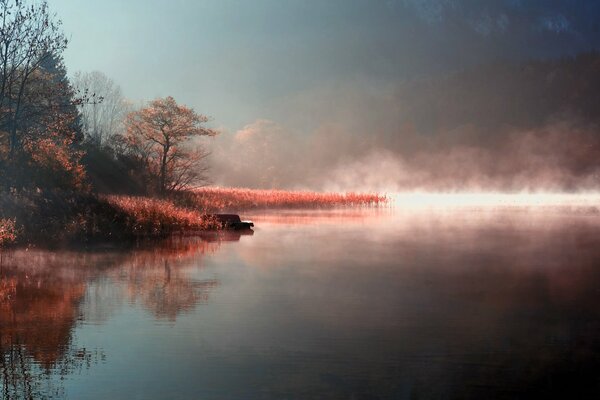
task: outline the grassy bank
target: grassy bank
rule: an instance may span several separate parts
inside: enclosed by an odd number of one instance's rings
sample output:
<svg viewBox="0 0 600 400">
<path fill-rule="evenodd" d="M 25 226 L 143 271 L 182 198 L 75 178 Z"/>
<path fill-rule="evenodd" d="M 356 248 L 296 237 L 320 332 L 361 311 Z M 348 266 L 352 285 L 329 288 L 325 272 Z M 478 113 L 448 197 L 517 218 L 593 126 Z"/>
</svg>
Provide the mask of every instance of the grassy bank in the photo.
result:
<svg viewBox="0 0 600 400">
<path fill-rule="evenodd" d="M 28 191 L 0 193 L 0 247 L 13 243 L 34 244 L 125 240 L 146 237 L 163 237 L 175 234 L 188 234 L 199 231 L 217 229 L 217 223 L 209 214 L 220 212 L 240 212 L 256 209 L 312 208 L 357 207 L 376 207 L 386 204 L 387 197 L 375 194 L 347 194 L 235 189 L 207 188 L 196 191 L 180 193 L 161 199 L 157 198 L 114 195 L 99 195 L 60 191 Z"/>
</svg>

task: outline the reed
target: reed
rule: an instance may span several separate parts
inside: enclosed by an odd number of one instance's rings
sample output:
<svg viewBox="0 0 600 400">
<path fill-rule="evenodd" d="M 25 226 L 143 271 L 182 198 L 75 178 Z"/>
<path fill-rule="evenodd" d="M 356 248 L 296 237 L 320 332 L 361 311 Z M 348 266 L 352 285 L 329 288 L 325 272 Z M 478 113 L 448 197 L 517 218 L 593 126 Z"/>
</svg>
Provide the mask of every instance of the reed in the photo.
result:
<svg viewBox="0 0 600 400">
<path fill-rule="evenodd" d="M 375 193 L 325 193 L 305 191 L 270 190 L 262 190 L 239 188 L 227 188 L 209 187 L 178 194 L 175 199 L 178 204 L 205 212 L 236 211 L 259 209 L 337 208 L 344 207 L 377 207 L 386 205 L 390 202 L 387 196 Z"/>
</svg>

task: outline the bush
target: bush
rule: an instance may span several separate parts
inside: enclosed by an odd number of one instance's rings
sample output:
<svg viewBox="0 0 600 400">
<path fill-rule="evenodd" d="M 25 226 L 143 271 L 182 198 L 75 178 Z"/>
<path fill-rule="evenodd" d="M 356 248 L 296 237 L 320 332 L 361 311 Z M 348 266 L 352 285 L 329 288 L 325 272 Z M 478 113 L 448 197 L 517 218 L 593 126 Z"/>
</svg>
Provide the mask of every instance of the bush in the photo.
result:
<svg viewBox="0 0 600 400">
<path fill-rule="evenodd" d="M 0 219 L 0 248 L 6 245 L 6 244 L 10 244 L 16 241 L 17 237 L 17 231 L 16 224 L 14 219 Z"/>
</svg>

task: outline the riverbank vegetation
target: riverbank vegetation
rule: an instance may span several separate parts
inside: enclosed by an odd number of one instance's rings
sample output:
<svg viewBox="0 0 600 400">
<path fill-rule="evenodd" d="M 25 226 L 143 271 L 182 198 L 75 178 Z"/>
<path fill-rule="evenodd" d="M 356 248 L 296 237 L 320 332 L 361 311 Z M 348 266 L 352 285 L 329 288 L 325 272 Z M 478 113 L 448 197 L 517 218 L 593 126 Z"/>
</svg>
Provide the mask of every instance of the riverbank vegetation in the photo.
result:
<svg viewBox="0 0 600 400">
<path fill-rule="evenodd" d="M 61 22 L 51 11 L 46 2 L 0 1 L 0 247 L 15 243 L 41 243 L 70 241 L 119 240 L 142 237 L 159 237 L 216 228 L 211 214 L 224 211 L 233 212 L 262 208 L 376 206 L 386 202 L 385 197 L 371 194 L 325 194 L 302 192 L 206 188 L 209 181 L 206 150 L 203 141 L 219 133 L 208 126 L 211 118 L 175 101 L 172 97 L 158 98 L 137 108 L 124 98 L 119 87 L 101 72 L 77 73 L 69 77 L 61 55 L 69 43 L 61 28 Z"/>
<path fill-rule="evenodd" d="M 83 243 L 112 240 L 130 240 L 140 238 L 164 237 L 176 234 L 183 235 L 206 230 L 217 229 L 218 224 L 210 214 L 222 212 L 240 212 L 264 209 L 362 207 L 375 207 L 384 205 L 389 200 L 384 196 L 374 194 L 340 193 L 321 193 L 297 191 L 203 188 L 202 189 L 177 192 L 165 197 L 159 197 L 92 193 L 94 192 L 34 191 L 25 190 L 2 194 L 0 201 L 0 245 L 36 243 L 53 244 L 70 242 Z"/>
<path fill-rule="evenodd" d="M 179 193 L 176 199 L 177 203 L 199 209 L 217 212 L 221 211 L 267 209 L 321 208 L 350 207 L 376 207 L 388 204 L 388 198 L 384 195 L 373 193 L 325 193 L 305 191 L 270 190 L 261 190 L 238 188 L 226 188 L 206 187 Z"/>
</svg>

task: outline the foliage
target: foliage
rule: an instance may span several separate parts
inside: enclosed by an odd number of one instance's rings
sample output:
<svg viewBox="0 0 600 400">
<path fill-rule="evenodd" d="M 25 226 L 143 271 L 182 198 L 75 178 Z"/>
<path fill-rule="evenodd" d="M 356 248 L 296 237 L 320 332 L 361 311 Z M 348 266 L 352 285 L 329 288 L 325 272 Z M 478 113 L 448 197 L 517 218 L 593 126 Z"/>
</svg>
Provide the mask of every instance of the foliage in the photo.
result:
<svg viewBox="0 0 600 400">
<path fill-rule="evenodd" d="M 75 146 L 76 133 L 72 128 L 75 115 L 58 113 L 44 118 L 42 129 L 24 138 L 22 160 L 25 161 L 21 167 L 27 173 L 20 186 L 31 186 L 82 190 L 86 188 L 85 171 L 81 161 L 84 153 Z"/>
<path fill-rule="evenodd" d="M 1 0 L 0 5 L 0 72 L 0 109 L 3 113 L 0 117 L 0 125 L 9 132 L 8 140 L 11 156 L 18 149 L 20 142 L 19 125 L 23 120 L 27 120 L 28 115 L 22 111 L 29 84 L 47 58 L 60 53 L 66 48 L 67 41 L 60 29 L 60 24 L 49 11 L 46 1 L 36 4 L 28 4 L 23 1 Z"/>
<path fill-rule="evenodd" d="M 146 107 L 128 114 L 125 124 L 126 132 L 121 141 L 126 152 L 141 164 L 146 166 L 146 170 L 151 181 L 149 185 L 155 187 L 156 191 L 162 194 L 188 188 L 206 181 L 204 161 L 208 154 L 199 146 L 191 146 L 191 139 L 201 136 L 215 136 L 217 132 L 203 126 L 208 121 L 208 117 L 196 113 L 193 109 L 177 104 L 172 97 L 155 99 Z"/>
<path fill-rule="evenodd" d="M 77 146 L 81 139 L 78 115 L 75 104 L 80 100 L 75 98 L 66 76 L 66 71 L 60 55 L 68 43 L 60 29 L 60 22 L 50 13 L 46 2 L 29 4 L 23 1 L 6 1 L 0 1 L 0 175 L 0 187 L 29 188 L 59 188 L 85 190 L 85 174 L 80 162 L 82 155 Z"/>
<path fill-rule="evenodd" d="M 146 193 L 145 183 L 148 179 L 145 174 L 144 166 L 138 163 L 135 159 L 117 151 L 108 145 L 98 146 L 95 143 L 86 141 L 81 145 L 85 153 L 81 161 L 85 169 L 87 180 L 95 192 L 107 194 L 120 194 L 141 195 Z"/>
<path fill-rule="evenodd" d="M 15 219 L 0 219 L 0 248 L 7 244 L 13 243 L 17 238 L 17 234 L 16 223 Z"/>
<path fill-rule="evenodd" d="M 21 190 L 9 192 L 0 192 L 0 235 L 5 243 L 16 241 L 20 243 L 47 243 L 82 242 L 114 240 L 127 240 L 142 237 L 162 237 L 174 234 L 182 234 L 217 228 L 216 222 L 199 211 L 176 205 L 171 201 L 141 197 L 108 195 L 99 197 L 90 193 L 60 190 L 46 191 L 31 191 Z"/>
</svg>

